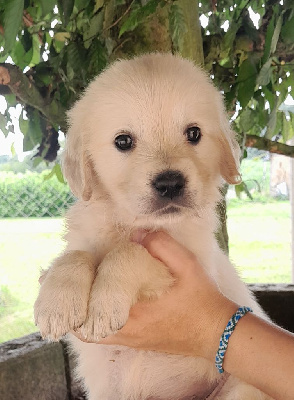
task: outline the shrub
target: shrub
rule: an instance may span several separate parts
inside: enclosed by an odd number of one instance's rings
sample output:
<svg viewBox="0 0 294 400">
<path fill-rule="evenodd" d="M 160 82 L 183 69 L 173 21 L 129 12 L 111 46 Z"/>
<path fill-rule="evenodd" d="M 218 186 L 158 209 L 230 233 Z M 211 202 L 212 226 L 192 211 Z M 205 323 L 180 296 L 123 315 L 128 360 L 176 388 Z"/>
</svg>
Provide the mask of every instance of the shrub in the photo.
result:
<svg viewBox="0 0 294 400">
<path fill-rule="evenodd" d="M 42 217 L 61 216 L 64 212 L 75 200 L 68 186 L 59 182 L 55 176 L 48 180 L 44 180 L 45 176 L 51 171 L 44 171 L 41 173 L 27 171 L 26 173 L 22 174 L 21 173 L 15 174 L 12 172 L 0 172 L 0 218 L 14 217 Z"/>
</svg>

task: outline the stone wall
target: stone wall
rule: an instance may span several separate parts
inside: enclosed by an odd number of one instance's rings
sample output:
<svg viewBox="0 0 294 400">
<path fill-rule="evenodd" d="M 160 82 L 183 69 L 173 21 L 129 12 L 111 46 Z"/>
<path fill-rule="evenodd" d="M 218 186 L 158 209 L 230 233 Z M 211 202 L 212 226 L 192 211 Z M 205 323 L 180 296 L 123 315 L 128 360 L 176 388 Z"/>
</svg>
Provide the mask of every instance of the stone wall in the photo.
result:
<svg viewBox="0 0 294 400">
<path fill-rule="evenodd" d="M 0 345 L 0 400 L 80 400 L 85 399 L 79 385 L 73 380 L 73 366 L 74 362 L 73 357 L 67 352 L 66 343 L 50 343 L 43 341 L 38 332 Z M 255 293 L 261 305 L 268 313 L 275 322 L 294 333 L 294 285 L 255 285 L 250 287 Z"/>
</svg>

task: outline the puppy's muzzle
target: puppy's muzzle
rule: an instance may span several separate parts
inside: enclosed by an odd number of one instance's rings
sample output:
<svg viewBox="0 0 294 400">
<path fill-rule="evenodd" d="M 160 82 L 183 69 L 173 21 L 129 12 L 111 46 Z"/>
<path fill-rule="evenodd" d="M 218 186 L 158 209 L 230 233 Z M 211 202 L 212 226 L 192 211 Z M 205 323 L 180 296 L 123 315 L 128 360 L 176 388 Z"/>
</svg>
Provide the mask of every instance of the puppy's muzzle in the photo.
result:
<svg viewBox="0 0 294 400">
<path fill-rule="evenodd" d="M 168 170 L 157 175 L 152 181 L 152 185 L 156 192 L 159 197 L 162 198 L 171 200 L 177 197 L 181 197 L 183 195 L 185 184 L 185 179 L 182 173 L 178 171 Z"/>
</svg>

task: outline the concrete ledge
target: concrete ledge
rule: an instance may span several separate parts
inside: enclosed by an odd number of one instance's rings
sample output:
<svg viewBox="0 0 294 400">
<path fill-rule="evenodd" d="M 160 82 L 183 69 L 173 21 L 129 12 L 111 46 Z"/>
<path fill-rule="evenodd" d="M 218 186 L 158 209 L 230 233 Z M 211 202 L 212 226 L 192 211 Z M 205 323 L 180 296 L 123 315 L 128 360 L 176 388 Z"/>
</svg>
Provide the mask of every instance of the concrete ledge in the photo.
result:
<svg viewBox="0 0 294 400">
<path fill-rule="evenodd" d="M 0 391 L 2 400 L 16 400 L 20 399 L 25 400 L 54 400 L 70 400 L 68 393 L 62 344 L 58 343 L 48 343 L 43 341 L 39 334 L 33 334 L 0 345 Z"/>
<path fill-rule="evenodd" d="M 0 344 L 0 400 L 81 400 L 85 398 L 81 389 L 78 384 L 73 381 L 72 373 L 73 358 L 68 354 L 64 343 L 50 343 L 43 341 L 38 333 L 35 333 L 24 337 Z M 294 332 L 294 285 L 286 285 L 250 285 L 250 288 L 254 291 L 259 302 L 273 320 L 278 324 L 288 330 Z"/>
</svg>

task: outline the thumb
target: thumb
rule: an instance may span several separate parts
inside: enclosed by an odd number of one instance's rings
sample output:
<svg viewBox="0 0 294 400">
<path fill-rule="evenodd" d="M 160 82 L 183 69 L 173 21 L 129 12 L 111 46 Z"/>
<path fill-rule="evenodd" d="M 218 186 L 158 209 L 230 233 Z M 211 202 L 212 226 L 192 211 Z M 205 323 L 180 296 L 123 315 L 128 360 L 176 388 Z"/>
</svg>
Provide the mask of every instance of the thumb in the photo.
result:
<svg viewBox="0 0 294 400">
<path fill-rule="evenodd" d="M 163 231 L 159 231 L 157 232 L 148 233 L 137 235 L 136 237 L 141 239 L 135 241 L 139 242 L 152 256 L 158 259 L 165 264 L 168 268 L 172 275 L 178 278 L 183 278 L 187 272 L 191 272 L 191 269 L 195 271 L 196 258 L 194 254 L 184 247 L 165 232 Z"/>
</svg>

